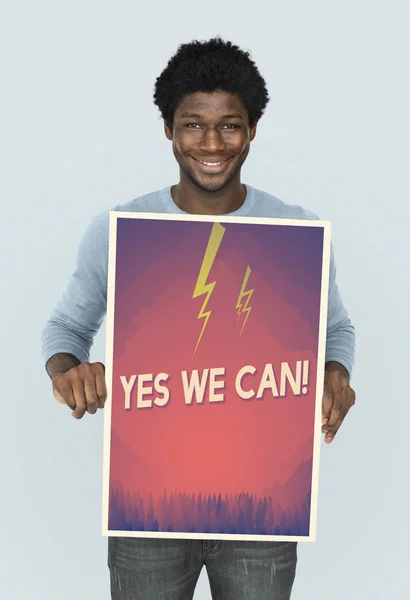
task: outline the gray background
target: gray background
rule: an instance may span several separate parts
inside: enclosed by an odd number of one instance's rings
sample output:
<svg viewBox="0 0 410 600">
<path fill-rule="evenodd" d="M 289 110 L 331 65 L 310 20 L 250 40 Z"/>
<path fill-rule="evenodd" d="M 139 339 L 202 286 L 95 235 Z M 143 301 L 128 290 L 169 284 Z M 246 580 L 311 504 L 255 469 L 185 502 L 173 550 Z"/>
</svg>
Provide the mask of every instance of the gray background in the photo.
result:
<svg viewBox="0 0 410 600">
<path fill-rule="evenodd" d="M 289 202 L 301 204 L 332 221 L 340 289 L 357 329 L 357 362 L 353 381 L 358 401 L 332 446 L 322 448 L 317 543 L 299 545 L 299 567 L 292 600 L 407 598 L 409 511 L 408 459 L 409 451 L 409 292 L 408 175 L 409 153 L 408 13 L 405 2 L 345 1 L 218 3 L 167 2 L 162 5 L 130 1 L 72 0 L 68 2 L 2 0 L 0 17 L 1 69 L 1 311 L 2 457 L 0 574 L 2 599 L 51 598 L 58 600 L 109 598 L 105 539 L 100 536 L 101 506 L 102 413 L 75 422 L 69 410 L 55 402 L 40 358 L 40 333 L 73 268 L 78 243 L 92 214 L 177 181 L 177 167 L 151 98 L 154 81 L 180 42 L 220 34 L 250 50 L 267 81 L 272 98 L 244 170 L 244 180 Z M 92 360 L 104 360 L 104 327 L 94 345 Z M 209 599 L 209 585 L 203 572 L 195 595 L 196 600 Z"/>
</svg>

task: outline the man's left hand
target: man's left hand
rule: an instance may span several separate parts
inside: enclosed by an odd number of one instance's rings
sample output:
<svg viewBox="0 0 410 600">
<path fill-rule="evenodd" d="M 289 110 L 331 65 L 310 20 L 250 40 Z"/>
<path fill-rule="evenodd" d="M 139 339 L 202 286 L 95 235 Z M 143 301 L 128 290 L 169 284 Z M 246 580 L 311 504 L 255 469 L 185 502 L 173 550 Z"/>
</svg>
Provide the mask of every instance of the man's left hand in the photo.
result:
<svg viewBox="0 0 410 600">
<path fill-rule="evenodd" d="M 346 369 L 340 364 L 336 362 L 326 363 L 325 371 L 324 390 L 322 408 L 322 431 L 325 435 L 325 442 L 331 444 L 344 419 L 350 409 L 355 403 L 355 391 L 350 387 L 349 380 L 349 375 Z"/>
</svg>

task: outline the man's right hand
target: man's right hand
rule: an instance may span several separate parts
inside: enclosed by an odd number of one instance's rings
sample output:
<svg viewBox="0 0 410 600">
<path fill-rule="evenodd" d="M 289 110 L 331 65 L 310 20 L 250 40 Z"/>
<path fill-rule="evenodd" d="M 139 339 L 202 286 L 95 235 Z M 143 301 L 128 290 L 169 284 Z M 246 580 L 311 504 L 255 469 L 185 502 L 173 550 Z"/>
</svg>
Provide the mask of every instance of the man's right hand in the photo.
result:
<svg viewBox="0 0 410 600">
<path fill-rule="evenodd" d="M 98 408 L 103 408 L 106 400 L 107 395 L 105 379 L 105 366 L 101 363 L 97 362 L 95 363 L 82 363 L 72 368 L 65 372 L 55 374 L 52 379 L 52 386 L 54 396 L 58 402 L 68 405 L 72 410 L 72 416 L 78 419 L 82 418 L 86 412 L 94 414 Z"/>
</svg>

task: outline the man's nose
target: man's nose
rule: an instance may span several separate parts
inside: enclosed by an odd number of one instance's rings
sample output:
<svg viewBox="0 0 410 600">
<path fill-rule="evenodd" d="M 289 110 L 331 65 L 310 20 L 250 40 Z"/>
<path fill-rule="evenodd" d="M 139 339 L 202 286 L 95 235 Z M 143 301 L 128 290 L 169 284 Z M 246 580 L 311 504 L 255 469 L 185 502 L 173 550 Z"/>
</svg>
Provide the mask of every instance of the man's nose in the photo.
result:
<svg viewBox="0 0 410 600">
<path fill-rule="evenodd" d="M 211 153 L 215 153 L 225 148 L 225 143 L 223 137 L 218 129 L 214 128 L 210 128 L 205 130 L 203 135 L 201 138 L 200 149 L 207 152 Z"/>
</svg>

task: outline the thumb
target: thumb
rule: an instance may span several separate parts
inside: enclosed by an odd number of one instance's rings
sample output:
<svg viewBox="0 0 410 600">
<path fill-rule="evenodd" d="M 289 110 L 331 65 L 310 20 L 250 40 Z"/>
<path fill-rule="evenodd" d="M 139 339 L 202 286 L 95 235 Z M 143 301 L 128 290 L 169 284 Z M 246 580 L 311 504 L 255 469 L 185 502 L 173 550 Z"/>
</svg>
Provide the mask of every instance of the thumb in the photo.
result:
<svg viewBox="0 0 410 600">
<path fill-rule="evenodd" d="M 62 395 L 61 394 L 57 389 L 54 389 L 54 396 L 56 400 L 60 403 L 65 404 L 65 402 Z"/>
<path fill-rule="evenodd" d="M 322 424 L 325 425 L 330 417 L 331 412 L 333 403 L 333 394 L 332 390 L 328 387 L 326 385 L 324 392 L 322 403 Z"/>
<path fill-rule="evenodd" d="M 61 393 L 57 387 L 54 381 L 53 382 L 53 394 L 56 400 L 60 403 L 65 404 L 65 401 Z"/>
</svg>

